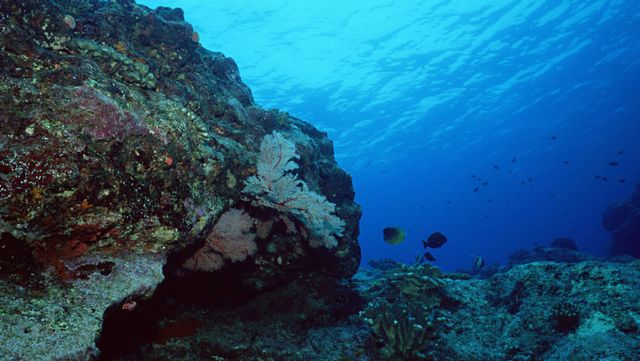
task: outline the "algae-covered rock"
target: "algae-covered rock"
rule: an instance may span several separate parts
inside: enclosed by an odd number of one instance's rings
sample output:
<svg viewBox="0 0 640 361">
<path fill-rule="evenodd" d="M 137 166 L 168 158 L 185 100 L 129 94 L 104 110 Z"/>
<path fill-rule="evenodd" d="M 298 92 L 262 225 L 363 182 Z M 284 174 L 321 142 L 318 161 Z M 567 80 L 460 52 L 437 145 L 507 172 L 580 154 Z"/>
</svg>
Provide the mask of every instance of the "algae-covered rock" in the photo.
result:
<svg viewBox="0 0 640 361">
<path fill-rule="evenodd" d="M 128 300 L 154 298 L 154 288 L 167 277 L 189 279 L 196 273 L 203 277 L 221 271 L 228 282 L 251 293 L 279 284 L 311 270 L 340 278 L 353 274 L 359 265 L 358 228 L 360 208 L 355 202 L 350 176 L 335 164 L 331 140 L 307 123 L 281 112 L 259 108 L 231 58 L 202 48 L 180 9 L 159 8 L 154 11 L 131 1 L 65 0 L 34 0 L 0 2 L 0 283 L 8 297 L 21 292 L 13 307 L 3 302 L 1 320 L 3 335 L 19 335 L 11 342 L 0 342 L 0 354 L 19 355 L 25 359 L 48 359 L 37 351 L 19 350 L 19 343 L 38 340 L 38 332 L 24 332 L 18 303 L 44 302 L 43 309 L 73 295 L 74 306 L 68 312 L 81 317 L 83 309 L 93 309 L 80 320 L 68 317 L 66 329 L 83 333 L 83 337 L 51 358 L 90 353 L 106 307 Z M 327 243 L 312 239 L 319 225 L 313 222 L 314 232 L 310 232 L 309 223 L 284 208 L 260 206 L 260 195 L 242 192 L 248 178 L 257 174 L 261 141 L 276 131 L 296 148 L 297 180 L 304 183 L 306 192 L 326 201 L 332 217 L 339 220 L 340 232 L 323 233 L 332 239 Z M 244 257 L 228 258 L 230 249 L 206 248 L 225 261 L 220 268 L 189 269 L 184 262 L 227 233 L 211 230 L 231 208 L 247 213 L 249 232 L 261 226 L 261 237 L 256 237 L 254 251 Z M 110 290 L 89 300 L 84 294 L 90 285 Z M 141 277 L 120 277 L 121 273 L 142 267 L 150 270 Z M 71 331 L 52 332 L 50 344 L 68 338 Z M 314 247 L 329 243 L 333 247 Z"/>
</svg>

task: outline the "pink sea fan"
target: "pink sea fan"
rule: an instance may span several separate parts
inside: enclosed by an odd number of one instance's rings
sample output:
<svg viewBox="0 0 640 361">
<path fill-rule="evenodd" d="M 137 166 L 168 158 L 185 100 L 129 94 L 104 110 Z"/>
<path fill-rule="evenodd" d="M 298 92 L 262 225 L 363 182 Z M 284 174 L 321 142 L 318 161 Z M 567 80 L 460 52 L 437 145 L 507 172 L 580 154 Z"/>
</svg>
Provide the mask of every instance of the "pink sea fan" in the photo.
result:
<svg viewBox="0 0 640 361">
<path fill-rule="evenodd" d="M 222 214 L 207 237 L 204 245 L 192 256 L 184 262 L 183 266 L 188 269 L 206 271 L 214 271 L 223 267 L 226 261 L 237 262 L 243 261 L 257 252 L 257 246 L 255 242 L 256 234 L 251 231 L 254 225 L 254 219 L 241 209 L 232 208 Z"/>
</svg>

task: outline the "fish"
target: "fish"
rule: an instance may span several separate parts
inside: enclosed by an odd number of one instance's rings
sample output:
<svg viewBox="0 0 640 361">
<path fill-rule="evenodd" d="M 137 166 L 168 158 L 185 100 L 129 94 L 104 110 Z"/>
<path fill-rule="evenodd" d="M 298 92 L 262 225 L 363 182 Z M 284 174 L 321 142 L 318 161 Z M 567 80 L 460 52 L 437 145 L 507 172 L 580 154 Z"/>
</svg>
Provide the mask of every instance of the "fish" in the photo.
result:
<svg viewBox="0 0 640 361">
<path fill-rule="evenodd" d="M 625 183 L 626 181 L 626 179 L 622 178 L 617 182 L 621 183 Z"/>
<path fill-rule="evenodd" d="M 383 237 L 384 241 L 392 245 L 396 245 L 402 243 L 403 240 L 404 242 L 405 236 L 405 232 L 402 228 L 396 227 L 387 227 L 383 229 Z"/>
<path fill-rule="evenodd" d="M 431 262 L 436 261 L 436 259 L 430 252 L 426 251 L 425 251 L 423 256 L 424 260 L 430 261 Z"/>
<path fill-rule="evenodd" d="M 426 241 L 422 241 L 424 249 L 425 248 L 438 248 L 445 244 L 448 240 L 446 236 L 439 232 L 433 232 L 427 239 Z"/>
<path fill-rule="evenodd" d="M 624 150 L 619 150 L 617 153 L 617 155 L 621 155 L 624 154 Z"/>
<path fill-rule="evenodd" d="M 563 162 L 565 165 L 569 165 L 569 161 L 568 160 L 564 160 Z"/>
<path fill-rule="evenodd" d="M 512 158 L 512 163 L 515 163 L 516 161 L 516 157 Z"/>
<path fill-rule="evenodd" d="M 606 182 L 608 182 L 608 178 L 606 177 L 601 177 L 602 180 Z"/>
<path fill-rule="evenodd" d="M 608 163 L 608 165 L 614 167 L 616 167 L 620 164 L 616 161 L 612 161 Z"/>
<path fill-rule="evenodd" d="M 477 187 L 473 189 L 473 192 L 478 192 L 479 191 L 479 187 Z"/>
<path fill-rule="evenodd" d="M 485 186 L 489 184 L 489 183 L 485 181 L 485 182 L 482 183 L 483 186 Z"/>
<path fill-rule="evenodd" d="M 595 175 L 594 177 L 595 179 L 599 179 L 602 177 L 599 175 Z"/>
<path fill-rule="evenodd" d="M 554 135 L 550 137 L 550 140 L 553 141 L 557 139 L 557 136 Z"/>
<path fill-rule="evenodd" d="M 493 167 L 494 169 L 499 170 L 499 166 L 494 164 Z"/>
<path fill-rule="evenodd" d="M 483 257 L 479 256 L 475 256 L 474 260 L 473 261 L 473 269 L 477 270 L 482 268 L 485 264 Z"/>
</svg>

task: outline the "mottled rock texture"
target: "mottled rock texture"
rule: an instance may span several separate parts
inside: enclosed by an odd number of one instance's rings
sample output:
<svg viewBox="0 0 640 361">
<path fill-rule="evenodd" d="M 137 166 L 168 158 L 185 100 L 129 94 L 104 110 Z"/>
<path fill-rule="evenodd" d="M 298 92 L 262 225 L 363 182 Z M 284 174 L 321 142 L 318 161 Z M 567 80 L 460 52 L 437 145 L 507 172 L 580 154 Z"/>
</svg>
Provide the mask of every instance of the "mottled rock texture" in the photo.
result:
<svg viewBox="0 0 640 361">
<path fill-rule="evenodd" d="M 5 294 L 23 303 L 2 304 L 0 354 L 33 360 L 94 354 L 94 344 L 106 306 L 120 307 L 126 313 L 154 294 L 154 288 L 165 278 L 189 281 L 193 278 L 215 290 L 222 277 L 224 285 L 250 294 L 281 284 L 311 271 L 338 278 L 353 275 L 359 265 L 358 226 L 361 208 L 355 203 L 351 177 L 335 164 L 331 140 L 311 125 L 279 111 L 262 109 L 255 103 L 232 58 L 204 49 L 179 9 L 160 8 L 152 10 L 128 0 L 29 0 L 0 2 L 0 281 Z M 261 141 L 269 134 L 279 134 L 295 146 L 296 178 L 303 183 L 307 197 L 312 192 L 339 221 L 328 241 L 316 240 L 319 219 L 313 219 L 313 233 L 307 220 L 286 207 L 265 207 L 259 196 L 243 191 L 246 179 L 256 174 Z M 59 322 L 50 312 L 23 313 L 25 304 L 58 302 L 83 320 Z M 220 261 L 211 267 L 184 267 L 210 242 L 208 258 Z M 223 214 L 227 225 L 235 217 L 245 223 L 236 230 L 213 230 Z M 229 235 L 245 234 L 242 248 L 231 253 Z M 49 328 L 21 329 L 39 316 Z M 42 348 L 32 352 L 15 345 L 42 344 Z M 96 294 L 94 286 L 101 285 L 104 294 Z M 220 233 L 228 237 L 220 244 Z M 89 335 L 80 340 L 74 334 Z"/>
</svg>

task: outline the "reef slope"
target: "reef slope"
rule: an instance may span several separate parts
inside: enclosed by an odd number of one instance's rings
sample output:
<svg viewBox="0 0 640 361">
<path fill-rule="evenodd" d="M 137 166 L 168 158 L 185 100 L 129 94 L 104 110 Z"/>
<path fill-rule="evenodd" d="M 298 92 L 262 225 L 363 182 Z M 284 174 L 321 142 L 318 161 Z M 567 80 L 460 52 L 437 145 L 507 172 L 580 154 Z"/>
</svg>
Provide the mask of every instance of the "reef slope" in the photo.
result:
<svg viewBox="0 0 640 361">
<path fill-rule="evenodd" d="M 104 322 L 115 323 L 104 318 L 107 309 L 122 313 L 147 312 L 148 319 L 164 313 L 157 287 L 168 282 L 164 290 L 194 279 L 220 298 L 248 295 L 279 285 L 312 271 L 336 279 L 354 274 L 359 264 L 358 227 L 360 208 L 355 202 L 350 176 L 335 164 L 332 142 L 312 125 L 276 110 L 266 110 L 256 105 L 232 58 L 205 49 L 179 9 L 160 8 L 153 10 L 130 1 L 66 0 L 1 1 L 0 5 L 0 328 L 0 354 L 9 359 L 86 359 L 96 356 L 96 342 Z M 272 159 L 289 150 L 287 167 L 277 168 Z M 252 176 L 256 181 L 250 190 L 246 184 Z"/>
</svg>

